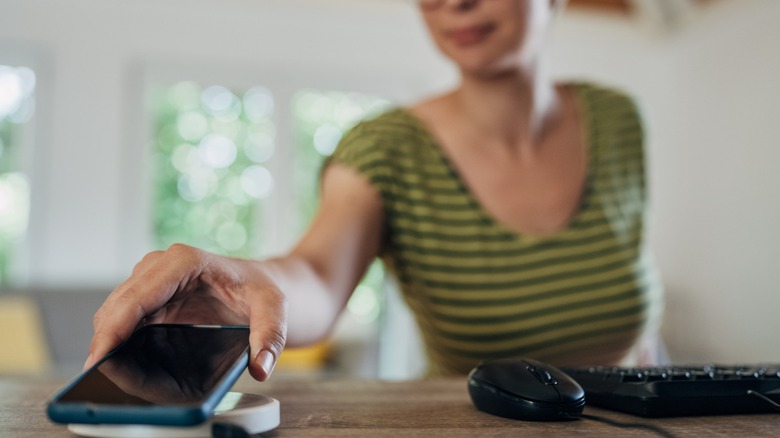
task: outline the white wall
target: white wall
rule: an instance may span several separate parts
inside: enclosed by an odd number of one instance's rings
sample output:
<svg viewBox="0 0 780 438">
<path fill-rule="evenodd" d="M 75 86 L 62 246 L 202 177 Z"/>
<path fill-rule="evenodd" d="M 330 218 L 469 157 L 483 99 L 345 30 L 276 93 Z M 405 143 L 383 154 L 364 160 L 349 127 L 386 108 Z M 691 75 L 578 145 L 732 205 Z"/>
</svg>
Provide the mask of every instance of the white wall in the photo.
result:
<svg viewBox="0 0 780 438">
<path fill-rule="evenodd" d="M 102 0 L 0 0 L 0 64 L 27 57 L 39 73 L 38 115 L 33 190 L 33 213 L 29 241 L 29 282 L 37 285 L 110 286 L 121 280 L 146 249 L 148 223 L 142 223 L 144 175 L 142 157 L 144 120 L 138 95 L 148 78 L 185 72 L 240 81 L 265 75 L 294 84 L 330 80 L 368 90 L 384 87 L 390 96 L 405 102 L 454 83 L 454 74 L 430 46 L 413 7 L 402 1 L 335 0 L 140 0 L 134 1 Z M 590 78 L 624 87 L 640 99 L 648 117 L 651 140 L 652 242 L 665 275 L 669 304 L 664 332 L 674 360 L 780 361 L 780 350 L 773 335 L 780 327 L 775 317 L 780 301 L 778 293 L 780 232 L 779 174 L 772 171 L 780 161 L 777 121 L 780 116 L 780 55 L 773 42 L 780 41 L 780 2 L 773 0 L 742 0 L 719 3 L 693 16 L 684 27 L 671 33 L 623 18 L 593 16 L 580 13 L 563 16 L 555 35 L 555 71 L 561 75 Z"/>
<path fill-rule="evenodd" d="M 676 59 L 676 82 L 663 107 L 656 106 L 656 112 L 672 109 L 658 130 L 659 141 L 663 132 L 665 143 L 657 143 L 654 172 L 657 210 L 655 243 L 669 290 L 669 308 L 666 332 L 674 354 L 683 359 L 780 361 L 780 344 L 775 340 L 780 327 L 777 316 L 780 309 L 780 230 L 780 125 L 780 27 L 780 2 L 770 0 L 729 2 L 707 14 L 680 38 Z"/>
<path fill-rule="evenodd" d="M 557 63 L 560 73 L 582 73 L 623 86 L 639 98 L 648 118 L 651 195 L 653 201 L 651 237 L 667 288 L 667 312 L 663 332 L 673 359 L 682 362 L 718 361 L 725 362 L 780 361 L 780 346 L 774 338 L 780 326 L 776 316 L 780 307 L 780 228 L 780 174 L 776 170 L 780 162 L 780 42 L 780 2 L 769 0 L 746 0 L 722 3 L 694 14 L 679 28 L 670 32 L 624 23 L 620 26 L 574 17 L 562 23 L 558 34 Z"/>
</svg>

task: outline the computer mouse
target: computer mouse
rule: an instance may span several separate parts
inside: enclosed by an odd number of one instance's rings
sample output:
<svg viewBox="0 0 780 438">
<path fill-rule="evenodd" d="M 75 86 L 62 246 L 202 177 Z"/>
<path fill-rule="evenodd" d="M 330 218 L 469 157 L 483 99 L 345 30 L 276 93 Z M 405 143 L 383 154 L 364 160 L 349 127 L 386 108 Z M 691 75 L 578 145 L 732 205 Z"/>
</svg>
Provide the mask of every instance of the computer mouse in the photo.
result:
<svg viewBox="0 0 780 438">
<path fill-rule="evenodd" d="M 576 381 L 562 371 L 550 365 L 532 359 L 516 357 L 490 360 L 483 362 L 473 369 L 468 376 L 468 387 L 471 398 L 477 409 L 498 416 L 515 419 L 541 421 L 551 421 L 571 419 L 582 412 L 585 404 L 585 392 Z"/>
</svg>

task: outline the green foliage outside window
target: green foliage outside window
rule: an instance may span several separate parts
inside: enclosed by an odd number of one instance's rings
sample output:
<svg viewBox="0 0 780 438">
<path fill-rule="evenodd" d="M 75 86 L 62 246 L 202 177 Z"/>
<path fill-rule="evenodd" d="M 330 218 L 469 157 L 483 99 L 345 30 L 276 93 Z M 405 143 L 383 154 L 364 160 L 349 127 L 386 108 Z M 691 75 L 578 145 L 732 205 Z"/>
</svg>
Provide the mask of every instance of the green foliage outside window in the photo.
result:
<svg viewBox="0 0 780 438">
<path fill-rule="evenodd" d="M 261 248 L 254 231 L 262 228 L 261 201 L 269 196 L 273 189 L 274 179 L 265 165 L 274 153 L 275 127 L 271 119 L 274 107 L 271 92 L 259 86 L 239 94 L 222 86 L 203 87 L 193 82 L 181 82 L 173 86 L 156 90 L 152 94 L 152 106 L 155 120 L 154 157 L 155 198 L 154 203 L 155 236 L 160 247 L 166 247 L 178 241 L 221 254 L 248 257 L 258 256 Z"/>
<path fill-rule="evenodd" d="M 21 147 L 21 139 L 25 124 L 31 120 L 34 110 L 35 73 L 26 67 L 14 67 L 0 65 L 0 284 L 7 284 L 11 279 L 11 267 L 13 259 L 13 252 L 16 246 L 24 237 L 28 223 L 30 193 L 27 175 L 20 170 L 21 158 L 24 152 Z"/>
</svg>

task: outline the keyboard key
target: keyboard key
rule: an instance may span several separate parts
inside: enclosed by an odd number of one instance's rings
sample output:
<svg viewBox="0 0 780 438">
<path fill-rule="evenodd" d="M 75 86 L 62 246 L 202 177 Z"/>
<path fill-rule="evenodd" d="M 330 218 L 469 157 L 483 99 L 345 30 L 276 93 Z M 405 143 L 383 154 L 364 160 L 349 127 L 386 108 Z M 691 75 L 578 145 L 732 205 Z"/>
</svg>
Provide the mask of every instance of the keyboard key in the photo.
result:
<svg viewBox="0 0 780 438">
<path fill-rule="evenodd" d="M 765 394 L 780 394 L 780 364 L 757 366 L 743 365 L 706 364 L 706 365 L 632 368 L 608 367 L 575 368 L 565 369 L 585 390 L 588 404 L 649 417 L 758 413 L 775 412 L 773 407 L 764 400 L 747 394 L 749 390 Z"/>
<path fill-rule="evenodd" d="M 625 382 L 643 382 L 647 381 L 647 375 L 643 373 L 639 372 L 634 372 L 632 373 L 627 373 L 623 375 L 623 377 L 622 381 Z"/>
</svg>

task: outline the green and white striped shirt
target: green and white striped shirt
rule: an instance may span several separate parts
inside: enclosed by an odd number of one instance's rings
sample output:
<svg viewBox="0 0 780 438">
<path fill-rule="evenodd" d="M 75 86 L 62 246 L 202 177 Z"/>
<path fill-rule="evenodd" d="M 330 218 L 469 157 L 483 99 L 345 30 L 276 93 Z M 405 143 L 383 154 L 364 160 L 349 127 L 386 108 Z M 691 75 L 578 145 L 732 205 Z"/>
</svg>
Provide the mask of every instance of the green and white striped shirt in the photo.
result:
<svg viewBox="0 0 780 438">
<path fill-rule="evenodd" d="M 588 135 L 588 175 L 581 205 L 566 229 L 550 237 L 539 238 L 521 235 L 496 221 L 471 194 L 430 133 L 409 111 L 398 108 L 358 125 L 346 135 L 330 159 L 354 168 L 381 192 L 386 224 L 381 256 L 390 271 L 397 277 L 404 297 L 417 319 L 429 357 L 430 375 L 465 374 L 481 360 L 518 354 L 559 365 L 607 364 L 620 362 L 645 331 L 658 326 L 662 305 L 661 285 L 645 247 L 644 222 L 646 207 L 643 132 L 640 118 L 633 102 L 621 92 L 579 82 L 571 85 L 578 96 Z"/>
</svg>

